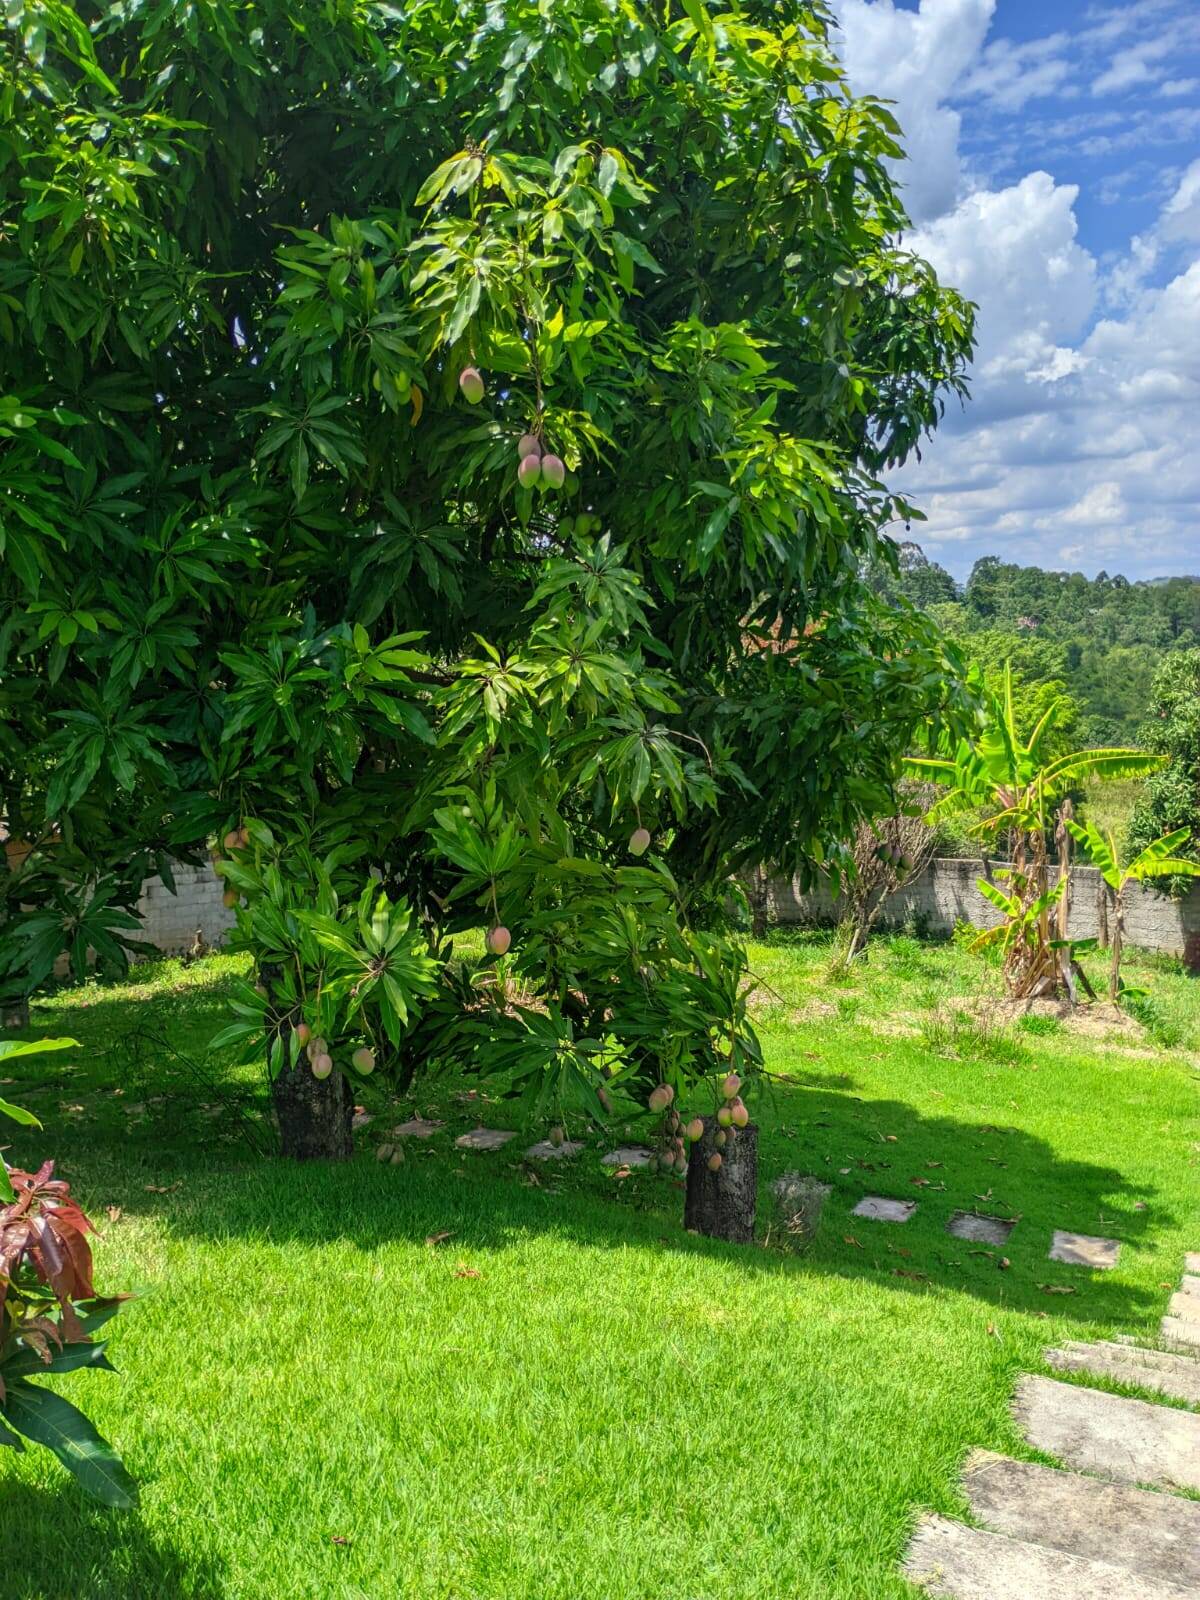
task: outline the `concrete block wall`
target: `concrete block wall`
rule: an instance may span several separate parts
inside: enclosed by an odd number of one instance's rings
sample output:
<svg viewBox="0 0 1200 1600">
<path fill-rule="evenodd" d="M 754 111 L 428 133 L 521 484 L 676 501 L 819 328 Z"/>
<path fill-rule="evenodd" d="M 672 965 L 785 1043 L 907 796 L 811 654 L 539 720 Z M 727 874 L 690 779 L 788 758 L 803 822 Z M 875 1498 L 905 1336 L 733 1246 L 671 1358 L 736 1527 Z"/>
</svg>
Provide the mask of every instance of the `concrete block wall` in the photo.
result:
<svg viewBox="0 0 1200 1600">
<path fill-rule="evenodd" d="M 176 954 L 191 948 L 198 928 L 209 947 L 219 947 L 237 918 L 222 902 L 225 886 L 209 865 L 197 868 L 181 867 L 174 871 L 177 893 L 173 894 L 161 879 L 155 878 L 145 883 L 137 908 L 143 924 L 140 936 L 166 954 Z"/>
<path fill-rule="evenodd" d="M 937 858 L 887 902 L 881 917 L 883 925 L 897 926 L 911 921 L 933 933 L 949 933 L 960 919 L 979 927 L 990 926 L 1001 920 L 1000 914 L 975 886 L 983 871 L 977 859 Z M 1169 898 L 1148 887 L 1131 885 L 1125 895 L 1125 934 L 1128 945 L 1183 957 L 1200 969 L 1200 887 L 1195 887 L 1181 899 Z M 786 924 L 823 924 L 838 920 L 841 905 L 826 886 L 804 895 L 786 878 L 775 878 L 769 887 L 769 910 L 774 920 Z M 1069 894 L 1069 930 L 1073 937 L 1084 938 L 1100 933 L 1102 880 L 1095 868 L 1075 867 L 1072 872 Z"/>
<path fill-rule="evenodd" d="M 143 923 L 142 937 L 165 953 L 178 953 L 190 948 L 199 927 L 208 946 L 222 946 L 236 916 L 222 904 L 224 885 L 209 866 L 177 869 L 175 895 L 158 878 L 147 882 L 137 907 Z M 960 919 L 980 927 L 993 925 L 1001 916 L 975 887 L 982 870 L 978 859 L 938 859 L 888 901 L 880 921 L 893 927 L 911 921 L 932 933 L 949 933 Z M 1148 888 L 1132 886 L 1126 892 L 1126 940 L 1131 946 L 1181 956 L 1200 971 L 1200 886 L 1181 899 L 1171 899 Z M 832 924 L 840 914 L 840 904 L 826 886 L 805 895 L 791 881 L 776 877 L 769 886 L 769 910 L 773 920 L 786 924 Z M 1075 937 L 1092 937 L 1100 932 L 1101 877 L 1094 868 L 1076 867 L 1072 874 L 1069 905 L 1069 928 Z"/>
</svg>

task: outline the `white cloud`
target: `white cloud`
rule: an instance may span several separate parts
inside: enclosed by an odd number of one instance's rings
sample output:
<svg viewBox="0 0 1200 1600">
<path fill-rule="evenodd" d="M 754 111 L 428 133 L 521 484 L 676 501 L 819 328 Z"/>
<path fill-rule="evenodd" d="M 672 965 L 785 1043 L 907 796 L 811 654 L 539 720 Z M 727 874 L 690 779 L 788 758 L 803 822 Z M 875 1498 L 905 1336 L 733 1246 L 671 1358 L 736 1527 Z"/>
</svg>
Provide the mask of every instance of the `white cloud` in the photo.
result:
<svg viewBox="0 0 1200 1600">
<path fill-rule="evenodd" d="M 1059 513 L 1056 521 L 1061 524 L 1091 527 L 1122 521 L 1128 514 L 1120 484 L 1114 481 L 1104 481 L 1093 485 L 1071 506 Z"/>
<path fill-rule="evenodd" d="M 1200 161 L 1171 176 L 1169 163 L 1153 161 L 1141 192 L 1153 194 L 1158 176 L 1175 184 L 1157 219 L 1104 274 L 1077 234 L 1078 188 L 1038 169 L 1002 186 L 983 186 L 959 153 L 960 113 L 973 114 L 984 104 L 1006 114 L 1049 90 L 1056 96 L 1053 121 L 1024 121 L 1012 149 L 1043 163 L 1093 143 L 1097 154 L 1134 146 L 1141 154 L 1200 125 L 1197 108 L 1132 105 L 1065 119 L 1057 106 L 1070 88 L 1063 63 L 1091 63 L 1072 82 L 1109 96 L 1180 68 L 1179 41 L 1196 33 L 1200 14 L 1176 0 L 1141 0 L 1092 10 L 1084 29 L 1019 44 L 987 39 L 994 0 L 921 0 L 917 11 L 900 9 L 890 0 L 838 0 L 847 66 L 855 89 L 895 98 L 912 160 L 903 177 L 916 225 L 908 241 L 980 307 L 971 400 L 963 413 L 953 406 L 920 463 L 910 463 L 895 484 L 929 513 L 917 536 L 929 550 L 959 567 L 986 552 L 1045 565 L 1049 557 L 1141 575 L 1196 569 L 1195 509 L 1200 498 Z"/>
<path fill-rule="evenodd" d="M 1200 85 L 1200 78 L 1191 77 L 1187 78 L 1166 80 L 1159 85 L 1159 92 L 1163 95 L 1171 97 L 1177 97 L 1193 93 Z"/>
<path fill-rule="evenodd" d="M 960 114 L 945 104 L 958 82 L 978 61 L 997 0 L 922 0 L 918 12 L 895 7 L 892 0 L 834 0 L 842 34 L 840 51 L 854 90 L 895 100 L 909 159 L 899 174 L 910 214 L 919 222 L 938 216 L 956 201 L 962 189 L 962 167 L 959 155 Z"/>
<path fill-rule="evenodd" d="M 1074 185 L 1057 185 L 1046 172 L 1034 172 L 1007 189 L 971 193 L 951 211 L 910 236 L 913 248 L 931 260 L 944 280 L 955 285 L 979 304 L 977 372 L 1003 379 L 1023 379 L 1050 368 L 1051 380 L 1071 370 L 1072 363 L 1058 348 L 1083 333 L 1095 303 L 1097 276 L 1094 259 L 1078 243 L 1074 205 L 1078 192 Z"/>
<path fill-rule="evenodd" d="M 1113 57 L 1107 69 L 1092 80 L 1091 91 L 1095 96 L 1117 93 L 1141 84 L 1153 82 L 1164 74 L 1163 58 L 1169 56 L 1177 47 L 1176 39 L 1164 33 L 1141 41 L 1136 45 L 1121 51 Z"/>
<path fill-rule="evenodd" d="M 1159 225 L 1159 233 L 1163 240 L 1200 242 L 1200 157 L 1189 166 L 1183 176 L 1176 191 L 1163 209 Z"/>
</svg>

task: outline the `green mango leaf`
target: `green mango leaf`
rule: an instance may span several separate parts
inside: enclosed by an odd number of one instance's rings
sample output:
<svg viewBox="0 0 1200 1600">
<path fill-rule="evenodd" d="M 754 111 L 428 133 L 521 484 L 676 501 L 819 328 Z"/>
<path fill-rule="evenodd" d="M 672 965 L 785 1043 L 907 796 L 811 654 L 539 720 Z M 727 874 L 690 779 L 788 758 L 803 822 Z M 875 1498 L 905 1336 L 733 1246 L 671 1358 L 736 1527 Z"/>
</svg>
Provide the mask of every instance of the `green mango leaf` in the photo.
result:
<svg viewBox="0 0 1200 1600">
<path fill-rule="evenodd" d="M 137 1487 L 115 1452 L 85 1416 L 61 1396 L 19 1379 L 8 1386 L 2 1412 L 6 1422 L 27 1438 L 52 1450 L 88 1493 L 105 1504 L 127 1510 L 137 1504 Z"/>
</svg>

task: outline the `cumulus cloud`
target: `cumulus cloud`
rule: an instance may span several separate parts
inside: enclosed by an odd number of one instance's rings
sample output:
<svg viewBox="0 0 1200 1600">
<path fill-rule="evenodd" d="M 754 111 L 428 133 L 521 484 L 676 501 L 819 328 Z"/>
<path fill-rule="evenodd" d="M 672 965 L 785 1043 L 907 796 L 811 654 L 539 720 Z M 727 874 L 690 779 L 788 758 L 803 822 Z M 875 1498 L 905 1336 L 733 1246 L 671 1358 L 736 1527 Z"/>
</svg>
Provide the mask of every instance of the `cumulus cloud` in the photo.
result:
<svg viewBox="0 0 1200 1600">
<path fill-rule="evenodd" d="M 1120 99 L 1123 89 L 1180 72 L 1179 41 L 1200 30 L 1200 14 L 1174 0 L 1133 0 L 1132 5 L 1092 7 L 1081 30 L 1018 43 L 987 37 L 995 12 L 994 0 L 922 0 L 914 11 L 887 0 L 839 0 L 845 62 L 855 89 L 895 98 L 912 160 L 904 178 L 915 226 L 908 241 L 979 305 L 973 399 L 962 413 L 954 407 L 920 463 L 909 463 L 896 484 L 929 514 L 920 542 L 959 571 L 984 552 L 1043 564 L 1056 559 L 1143 575 L 1197 567 L 1194 515 L 1200 491 L 1200 161 L 1172 174 L 1157 160 L 1140 191 L 1149 195 L 1164 176 L 1159 217 L 1102 267 L 1078 235 L 1079 187 L 1056 180 L 1050 162 L 1056 149 L 1077 155 L 1086 144 L 1146 149 L 1200 125 L 1200 110 L 1130 103 L 1067 118 L 1059 104 L 1077 90 Z M 1053 95 L 1055 115 L 1048 121 L 1025 120 L 1011 149 L 1031 167 L 1010 183 L 991 183 L 961 155 L 962 113 L 1004 118 L 1038 96 Z"/>
<path fill-rule="evenodd" d="M 1188 167 L 1173 196 L 1164 207 L 1159 227 L 1160 236 L 1165 240 L 1171 241 L 1180 240 L 1200 243 L 1200 157 Z"/>
<path fill-rule="evenodd" d="M 962 165 L 959 153 L 960 115 L 946 103 L 955 87 L 979 59 L 997 0 L 923 0 L 917 12 L 899 8 L 890 0 L 837 0 L 836 10 L 841 30 L 840 53 L 855 90 L 895 100 L 909 160 L 900 173 L 909 212 L 917 223 L 938 216 L 955 202 L 962 189 Z"/>
</svg>

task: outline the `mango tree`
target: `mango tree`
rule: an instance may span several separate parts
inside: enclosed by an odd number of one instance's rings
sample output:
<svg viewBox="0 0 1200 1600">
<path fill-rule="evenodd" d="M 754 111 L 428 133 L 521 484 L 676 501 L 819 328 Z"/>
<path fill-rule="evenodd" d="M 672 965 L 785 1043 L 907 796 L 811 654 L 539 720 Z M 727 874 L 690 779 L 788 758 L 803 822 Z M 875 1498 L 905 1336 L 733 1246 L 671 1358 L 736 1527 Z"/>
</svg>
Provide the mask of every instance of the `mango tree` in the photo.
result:
<svg viewBox="0 0 1200 1600">
<path fill-rule="evenodd" d="M 889 166 L 902 152 L 892 112 L 846 88 L 825 5 L 429 0 L 402 9 L 368 0 L 80 8 L 54 0 L 14 0 L 0 106 L 0 429 L 0 806 L 29 863 L 5 910 L 5 981 L 27 989 L 71 940 L 119 964 L 129 931 L 90 913 L 131 908 L 143 877 L 215 847 L 255 967 L 227 1036 L 270 1057 L 292 1152 L 345 1154 L 354 1073 L 448 1062 L 494 1074 L 548 1120 L 596 1116 L 660 1083 L 719 1107 L 722 1077 L 757 1065 L 741 949 L 724 929 L 729 875 L 769 860 L 805 878 L 844 864 L 859 821 L 890 811 L 901 753 L 968 714 L 959 658 L 911 606 L 883 604 L 863 577 L 915 511 L 885 483 L 964 388 L 973 310 L 901 242 L 906 219 Z M 458 935 L 488 929 L 482 960 L 451 959 Z"/>
</svg>

